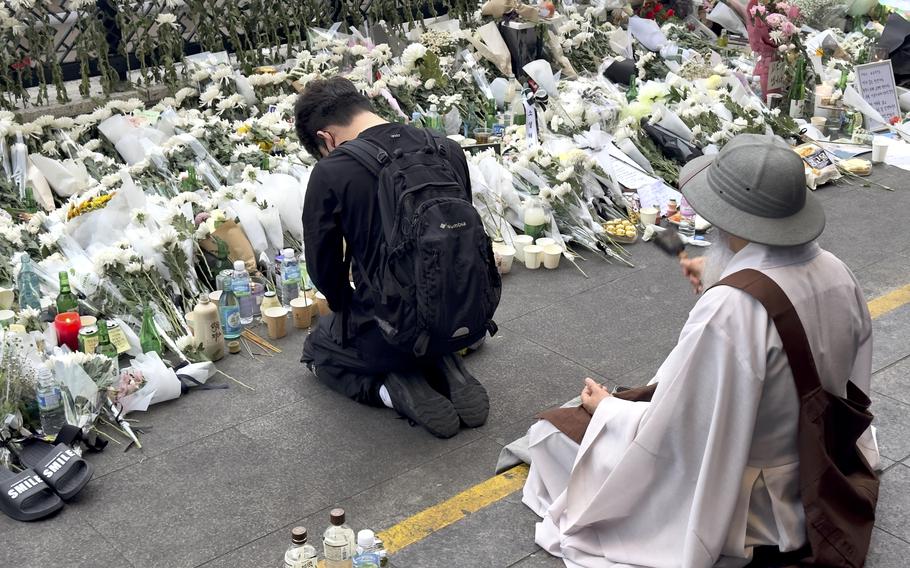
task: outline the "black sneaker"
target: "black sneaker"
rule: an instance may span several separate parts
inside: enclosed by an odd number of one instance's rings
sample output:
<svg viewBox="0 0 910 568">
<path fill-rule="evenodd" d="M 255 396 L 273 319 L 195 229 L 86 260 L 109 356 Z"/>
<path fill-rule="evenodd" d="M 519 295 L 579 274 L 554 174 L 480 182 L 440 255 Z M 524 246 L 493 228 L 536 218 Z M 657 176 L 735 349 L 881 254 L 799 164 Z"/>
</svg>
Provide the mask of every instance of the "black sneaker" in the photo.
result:
<svg viewBox="0 0 910 568">
<path fill-rule="evenodd" d="M 457 434 L 459 430 L 459 416 L 451 402 L 432 388 L 421 374 L 417 372 L 390 373 L 387 377 L 384 384 L 389 393 L 394 409 L 402 415 L 426 428 L 433 435 L 442 438 L 449 438 Z"/>
<path fill-rule="evenodd" d="M 464 425 L 471 428 L 482 426 L 486 422 L 489 412 L 489 397 L 487 392 L 481 384 L 466 368 L 460 355 L 455 354 L 443 356 L 436 361 L 436 367 L 445 379 L 450 400 Z"/>
</svg>

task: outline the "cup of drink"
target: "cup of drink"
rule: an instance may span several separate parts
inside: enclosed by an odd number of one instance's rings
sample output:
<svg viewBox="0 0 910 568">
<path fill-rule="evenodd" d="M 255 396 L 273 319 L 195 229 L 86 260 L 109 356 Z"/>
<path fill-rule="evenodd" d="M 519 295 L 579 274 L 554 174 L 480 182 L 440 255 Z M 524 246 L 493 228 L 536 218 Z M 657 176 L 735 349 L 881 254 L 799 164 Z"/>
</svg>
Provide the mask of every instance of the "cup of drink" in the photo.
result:
<svg viewBox="0 0 910 568">
<path fill-rule="evenodd" d="M 525 261 L 524 252 L 525 247 L 534 244 L 534 238 L 529 235 L 518 235 L 513 239 L 513 243 L 515 250 L 515 257 L 520 263 Z"/>
<path fill-rule="evenodd" d="M 656 224 L 659 214 L 660 213 L 658 209 L 653 207 L 645 207 L 640 210 L 639 213 L 641 224 L 644 226 L 652 225 Z"/>
<path fill-rule="evenodd" d="M 283 337 L 287 334 L 287 320 L 288 310 L 282 306 L 265 309 L 263 314 L 263 318 L 266 323 L 268 330 L 269 339 L 279 339 Z"/>
<path fill-rule="evenodd" d="M 514 247 L 507 245 L 503 245 L 496 249 L 495 253 L 498 258 L 497 267 L 500 274 L 506 274 L 510 272 L 516 254 L 516 250 Z"/>
<path fill-rule="evenodd" d="M 556 244 L 555 239 L 547 237 L 543 237 L 536 239 L 535 244 L 545 249 L 547 246 Z"/>
<path fill-rule="evenodd" d="M 543 264 L 546 269 L 557 269 L 563 253 L 562 247 L 556 244 L 551 244 L 543 247 Z"/>
<path fill-rule="evenodd" d="M 524 255 L 525 265 L 527 269 L 535 270 L 539 268 L 541 264 L 543 255 L 543 248 L 537 245 L 529 245 L 524 248 Z"/>
<path fill-rule="evenodd" d="M 492 130 L 487 128 L 476 128 L 473 132 L 475 140 L 478 145 L 484 144 L 488 144 L 492 135 Z"/>
<path fill-rule="evenodd" d="M 889 147 L 891 143 L 891 139 L 883 136 L 874 136 L 872 140 L 872 163 L 881 163 L 885 161 L 886 155 Z"/>
<path fill-rule="evenodd" d="M 299 329 L 305 329 L 311 326 L 315 306 L 306 296 L 292 299 L 290 303 L 295 327 Z"/>
</svg>

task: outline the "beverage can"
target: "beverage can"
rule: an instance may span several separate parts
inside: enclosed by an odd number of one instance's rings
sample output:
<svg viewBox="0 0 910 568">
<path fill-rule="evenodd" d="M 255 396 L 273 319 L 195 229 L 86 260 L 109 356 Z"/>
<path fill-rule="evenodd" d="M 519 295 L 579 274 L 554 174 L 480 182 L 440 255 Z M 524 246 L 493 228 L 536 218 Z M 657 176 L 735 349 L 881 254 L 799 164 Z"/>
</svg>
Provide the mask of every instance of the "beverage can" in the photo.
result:
<svg viewBox="0 0 910 568">
<path fill-rule="evenodd" d="M 93 354 L 100 341 L 98 329 L 96 325 L 90 325 L 80 329 L 78 335 L 79 350 L 87 354 Z"/>
</svg>

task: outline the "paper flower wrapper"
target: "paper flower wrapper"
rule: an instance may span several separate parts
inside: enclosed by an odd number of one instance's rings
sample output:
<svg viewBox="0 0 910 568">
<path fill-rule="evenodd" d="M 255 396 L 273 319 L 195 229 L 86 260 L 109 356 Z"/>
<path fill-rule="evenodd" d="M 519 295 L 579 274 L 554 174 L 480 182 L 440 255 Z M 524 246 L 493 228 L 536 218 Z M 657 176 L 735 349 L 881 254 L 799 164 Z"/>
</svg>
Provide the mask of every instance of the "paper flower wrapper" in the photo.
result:
<svg viewBox="0 0 910 568">
<path fill-rule="evenodd" d="M 68 197 L 79 194 L 89 187 L 91 180 L 84 164 L 71 159 L 67 159 L 60 161 L 37 154 L 32 154 L 30 158 L 34 166 L 39 170 L 55 193 L 61 197 Z"/>
</svg>

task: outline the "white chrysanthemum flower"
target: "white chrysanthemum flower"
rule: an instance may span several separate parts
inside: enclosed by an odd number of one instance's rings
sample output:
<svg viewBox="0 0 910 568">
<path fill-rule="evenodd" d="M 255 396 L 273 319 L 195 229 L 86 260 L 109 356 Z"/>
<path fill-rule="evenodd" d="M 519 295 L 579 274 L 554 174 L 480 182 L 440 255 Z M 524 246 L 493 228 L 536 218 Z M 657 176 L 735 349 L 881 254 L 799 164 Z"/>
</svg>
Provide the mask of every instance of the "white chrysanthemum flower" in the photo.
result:
<svg viewBox="0 0 910 568">
<path fill-rule="evenodd" d="M 432 78 L 426 81 L 423 86 L 424 89 L 429 91 L 435 88 L 436 84 L 436 80 Z"/>
<path fill-rule="evenodd" d="M 178 105 L 182 104 L 185 99 L 189 97 L 195 96 L 198 92 L 195 88 L 189 87 L 185 87 L 178 90 L 175 94 L 174 99 L 176 104 Z"/>
<path fill-rule="evenodd" d="M 194 336 L 190 335 L 185 335 L 176 339 L 175 343 L 178 350 L 182 352 L 189 350 L 198 348 L 201 344 L 199 339 Z"/>
<path fill-rule="evenodd" d="M 160 13 L 156 18 L 156 23 L 160 26 L 170 26 L 177 29 L 177 19 L 176 15 L 169 13 Z"/>
<path fill-rule="evenodd" d="M 165 226 L 158 231 L 158 245 L 164 248 L 166 248 L 176 243 L 180 237 L 177 232 L 172 226 Z"/>
<path fill-rule="evenodd" d="M 194 82 L 199 83 L 206 80 L 210 77 L 210 73 L 208 69 L 199 69 L 194 72 L 191 76 L 191 78 Z"/>
<path fill-rule="evenodd" d="M 407 46 L 401 56 L 401 62 L 405 69 L 409 71 L 414 69 L 419 61 L 427 54 L 427 47 L 419 43 L 414 43 Z"/>
<path fill-rule="evenodd" d="M 221 97 L 221 93 L 220 88 L 216 85 L 212 85 L 205 90 L 200 96 L 200 102 L 201 106 L 207 107 L 211 106 L 214 101 Z"/>
<path fill-rule="evenodd" d="M 97 253 L 93 260 L 96 271 L 103 275 L 108 268 L 118 265 L 117 264 L 119 255 L 119 251 L 113 248 L 106 248 Z"/>
<path fill-rule="evenodd" d="M 135 274 L 140 272 L 143 270 L 143 266 L 141 262 L 135 261 L 130 261 L 125 265 L 125 269 L 127 273 L 131 274 Z"/>
<path fill-rule="evenodd" d="M 557 173 L 556 177 L 559 182 L 564 182 L 574 176 L 575 172 L 574 167 L 571 166 Z"/>
<path fill-rule="evenodd" d="M 42 150 L 41 148 L 42 153 L 47 154 L 52 154 L 56 153 L 57 149 L 57 145 L 54 140 L 50 140 L 42 144 Z"/>
<path fill-rule="evenodd" d="M 109 174 L 101 178 L 100 183 L 104 188 L 110 188 L 121 182 L 121 178 L 119 172 Z"/>
</svg>

